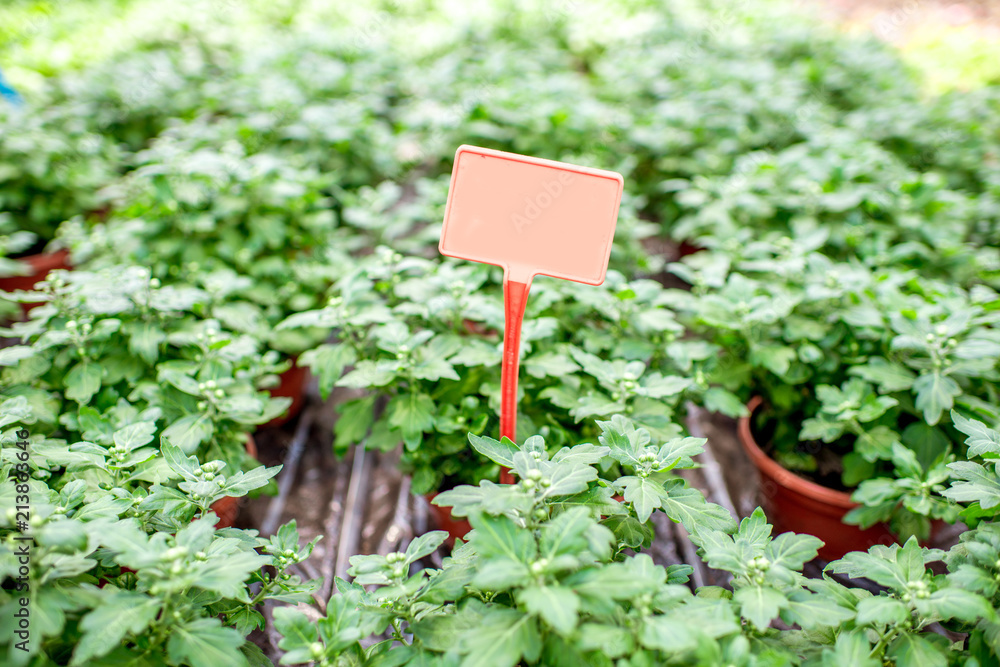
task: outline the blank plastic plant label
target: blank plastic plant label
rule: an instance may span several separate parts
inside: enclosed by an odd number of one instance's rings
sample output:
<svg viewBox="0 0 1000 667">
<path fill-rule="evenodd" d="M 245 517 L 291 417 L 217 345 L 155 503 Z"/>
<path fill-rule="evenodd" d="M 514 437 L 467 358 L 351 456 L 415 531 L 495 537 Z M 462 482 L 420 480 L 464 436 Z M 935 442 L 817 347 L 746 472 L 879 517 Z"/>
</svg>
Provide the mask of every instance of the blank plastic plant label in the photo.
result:
<svg viewBox="0 0 1000 667">
<path fill-rule="evenodd" d="M 623 177 L 617 173 L 471 146 L 460 146 L 456 155 L 440 244 L 441 253 L 449 256 L 498 265 L 504 268 L 506 280 L 528 283 L 539 274 L 595 285 L 604 282 L 623 186 Z"/>
<path fill-rule="evenodd" d="M 504 269 L 505 329 L 502 373 L 500 435 L 516 442 L 517 384 L 521 325 L 530 285 L 535 275 L 545 275 L 595 285 L 604 282 L 623 188 L 623 177 L 617 173 L 471 146 L 461 146 L 456 154 L 439 249 L 443 255 L 497 265 Z M 509 483 L 513 478 L 504 470 L 500 480 Z"/>
</svg>

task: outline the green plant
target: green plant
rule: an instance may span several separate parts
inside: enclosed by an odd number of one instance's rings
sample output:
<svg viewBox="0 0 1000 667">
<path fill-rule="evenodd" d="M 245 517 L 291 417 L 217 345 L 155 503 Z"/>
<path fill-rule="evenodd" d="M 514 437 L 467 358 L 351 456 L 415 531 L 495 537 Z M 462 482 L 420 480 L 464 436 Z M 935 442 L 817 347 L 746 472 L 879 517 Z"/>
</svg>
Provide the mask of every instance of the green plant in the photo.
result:
<svg viewBox="0 0 1000 667">
<path fill-rule="evenodd" d="M 74 256 L 96 268 L 120 262 L 122 257 L 150 266 L 153 276 L 166 284 L 195 285 L 209 293 L 208 312 L 234 331 L 253 335 L 275 349 L 294 353 L 323 338 L 326 332 L 299 332 L 295 335 L 275 335 L 272 326 L 291 313 L 311 308 L 339 269 L 324 250 L 337 217 L 324 190 L 332 181 L 311 168 L 298 168 L 289 161 L 271 154 L 246 155 L 240 144 L 230 142 L 221 150 L 163 136 L 149 149 L 138 155 L 141 165 L 116 187 L 114 216 L 106 225 L 92 232 L 79 226 L 65 230 L 75 248 Z"/>
<path fill-rule="evenodd" d="M 304 353 L 301 359 L 317 376 L 324 396 L 335 386 L 367 390 L 369 394 L 340 404 L 335 445 L 340 450 L 360 441 L 373 448 L 390 449 L 404 443 L 403 466 L 414 475 L 414 490 L 421 492 L 498 475 L 497 467 L 469 452 L 457 432 L 483 433 L 492 426 L 486 412 L 499 412 L 501 332 L 503 328 L 502 286 L 498 269 L 407 257 L 382 247 L 334 285 L 326 308 L 293 315 L 278 328 L 313 327 L 337 329 L 337 340 Z M 668 438 L 681 433 L 673 418 L 686 396 L 704 393 L 708 399 L 739 410 L 738 400 L 704 382 L 701 366 L 714 362 L 714 347 L 680 339 L 683 329 L 659 302 L 665 293 L 659 284 L 646 280 L 630 281 L 612 271 L 601 288 L 540 279 L 533 286 L 522 336 L 523 369 L 519 391 L 519 439 L 540 431 L 554 447 L 593 434 L 588 419 L 623 412 L 659 437 Z"/>
<path fill-rule="evenodd" d="M 831 259 L 843 260 L 855 257 L 869 265 L 916 268 L 922 275 L 973 282 L 978 276 L 974 269 L 979 256 L 968 244 L 976 217 L 975 196 L 949 188 L 944 176 L 932 171 L 919 172 L 908 168 L 901 159 L 874 141 L 863 142 L 852 132 L 840 131 L 803 141 L 774 154 L 753 152 L 737 159 L 733 173 L 722 176 L 698 175 L 676 195 L 683 214 L 670 231 L 678 239 L 696 239 L 703 245 L 740 251 L 742 244 L 767 238 L 770 231 L 776 237 L 824 234 L 820 248 Z"/>
<path fill-rule="evenodd" d="M 16 252 L 41 251 L 43 247 L 55 237 L 58 225 L 71 217 L 94 213 L 105 204 L 99 191 L 117 177 L 121 156 L 115 145 L 89 127 L 84 116 L 64 107 L 21 113 L 4 105 L 0 110 L 0 211 L 11 217 L 16 230 L 29 232 L 34 235 L 34 245 L 18 248 Z"/>
<path fill-rule="evenodd" d="M 10 619 L 22 605 L 19 598 L 30 598 L 31 636 L 21 647 L 15 632 L 5 633 L 0 648 L 6 664 L 114 665 L 124 662 L 208 666 L 259 664 L 265 657 L 244 637 L 264 621 L 256 606 L 265 600 L 306 600 L 315 583 L 305 584 L 288 569 L 308 556 L 316 541 L 300 547 L 294 522 L 283 526 L 273 538 L 261 539 L 254 530 L 216 529 L 211 504 L 224 496 L 241 496 L 266 484 L 280 469 L 259 467 L 246 472 L 234 471 L 221 461 L 200 462 L 169 442 L 158 449 L 153 442 L 157 427 L 150 412 L 120 406 L 116 419 L 93 418 L 91 430 L 111 433 L 107 441 L 69 441 L 53 437 L 35 419 L 28 401 L 22 395 L 0 402 L 0 478 L 0 495 L 7 510 L 0 517 L 0 579 L 20 583 L 0 590 L 0 609 Z M 30 535 L 30 554 L 26 567 L 19 535 Z M 19 514 L 13 510 L 27 498 L 28 510 Z"/>
<path fill-rule="evenodd" d="M 34 245 L 37 237 L 31 232 L 18 228 L 12 216 L 8 212 L 0 213 L 0 264 L 0 277 L 28 275 L 31 269 L 23 262 L 13 259 L 22 254 Z"/>
<path fill-rule="evenodd" d="M 165 427 L 162 433 L 184 451 L 224 460 L 237 467 L 250 460 L 245 451 L 246 435 L 255 425 L 265 423 L 287 409 L 290 399 L 272 398 L 257 386 L 275 380 L 274 373 L 283 370 L 274 351 L 261 354 L 257 340 L 222 329 L 218 321 L 198 317 L 208 295 L 199 289 L 162 286 L 144 267 L 128 266 L 95 271 L 54 272 L 45 282 L 43 291 L 24 297 L 48 301 L 32 311 L 30 321 L 15 324 L 9 332 L 22 338 L 25 344 L 8 347 L 0 353 L 2 394 L 28 398 L 40 422 L 59 427 L 67 439 L 94 431 L 93 421 L 116 412 L 125 401 L 142 410 L 154 410 Z"/>
<path fill-rule="evenodd" d="M 647 554 L 632 554 L 613 520 L 625 515 L 641 526 L 638 502 L 616 503 L 594 464 L 608 453 L 632 462 L 639 477 L 671 460 L 680 465 L 701 446 L 691 438 L 655 445 L 623 417 L 602 424 L 602 447 L 586 444 L 563 448 L 549 458 L 542 438 L 531 438 L 523 445 L 470 436 L 473 446 L 500 464 L 516 469 L 520 482 L 507 486 L 484 481 L 477 487 L 462 487 L 440 494 L 434 501 L 469 516 L 474 530 L 438 570 L 413 569 L 414 563 L 444 542 L 440 531 L 417 537 L 403 553 L 352 557 L 352 584 L 339 579 L 325 616 L 314 624 L 300 611 L 284 608 L 274 612 L 286 663 L 353 664 L 515 665 L 519 664 L 668 665 L 877 665 L 966 664 L 971 652 L 925 630 L 935 620 L 968 624 L 996 618 L 996 612 L 982 596 L 953 586 L 947 577 L 931 575 L 924 564 L 943 555 L 909 541 L 905 547 L 879 548 L 830 565 L 837 570 L 864 568 L 862 574 L 889 581 L 890 593 L 874 596 L 865 589 L 847 587 L 831 579 L 808 580 L 801 573 L 802 565 L 816 556 L 818 539 L 789 533 L 774 537 L 760 509 L 736 526 L 724 510 L 700 500 L 703 511 L 684 518 L 708 565 L 733 573 L 733 590 L 707 586 L 693 592 L 687 586 L 688 566 L 658 567 Z M 885 625 L 900 607 L 914 622 Z M 668 483 L 657 493 L 677 500 Z M 771 627 L 778 618 L 796 629 Z M 992 657 L 988 648 L 978 656 Z"/>
<path fill-rule="evenodd" d="M 866 505 L 849 514 L 849 521 L 866 526 L 889 519 L 899 535 L 928 537 L 929 517 L 955 521 L 957 509 L 940 494 L 947 474 L 943 465 L 966 454 L 948 415 L 953 406 L 963 414 L 1000 422 L 995 382 L 1000 345 L 995 326 L 996 291 L 981 285 L 969 291 L 943 283 L 918 279 L 913 271 L 868 269 L 856 263 L 837 263 L 792 241 L 771 244 L 761 242 L 738 257 L 708 256 L 676 266 L 678 273 L 696 284 L 691 294 L 675 293 L 672 300 L 691 329 L 727 352 L 709 379 L 745 399 L 761 395 L 766 406 L 753 417 L 758 439 L 780 464 L 835 488 L 858 488 L 853 499 Z"/>
</svg>

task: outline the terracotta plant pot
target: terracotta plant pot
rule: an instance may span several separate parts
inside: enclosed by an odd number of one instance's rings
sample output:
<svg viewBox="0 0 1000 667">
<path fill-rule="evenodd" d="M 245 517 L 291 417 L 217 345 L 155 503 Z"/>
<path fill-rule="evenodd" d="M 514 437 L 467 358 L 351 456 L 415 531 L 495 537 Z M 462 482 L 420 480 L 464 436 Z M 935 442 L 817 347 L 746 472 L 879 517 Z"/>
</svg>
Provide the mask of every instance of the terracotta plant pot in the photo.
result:
<svg viewBox="0 0 1000 667">
<path fill-rule="evenodd" d="M 68 262 L 68 250 L 63 249 L 52 253 L 42 253 L 23 257 L 19 261 L 28 266 L 30 272 L 25 275 L 4 277 L 0 279 L 0 291 L 13 292 L 18 290 L 27 291 L 34 289 L 35 285 L 44 280 L 50 271 L 58 269 L 70 269 Z M 22 310 L 26 313 L 41 303 L 23 303 Z"/>
<path fill-rule="evenodd" d="M 678 259 L 694 254 L 706 249 L 702 246 L 693 244 L 685 240 L 680 243 L 677 248 L 678 254 Z"/>
<path fill-rule="evenodd" d="M 274 419 L 258 428 L 269 428 L 280 427 L 296 416 L 301 410 L 305 401 L 305 387 L 308 377 L 308 368 L 297 366 L 297 358 L 293 358 L 293 365 L 279 376 L 280 384 L 276 387 L 267 390 L 272 397 L 287 397 L 293 400 L 285 414 Z"/>
<path fill-rule="evenodd" d="M 464 538 L 472 529 L 468 519 L 454 517 L 451 513 L 450 508 L 434 505 L 432 501 L 439 494 L 433 493 L 425 496 L 430 505 L 431 513 L 435 523 L 439 529 L 447 531 L 449 536 L 446 541 L 449 547 L 453 547 L 455 543 L 456 539 Z"/>
<path fill-rule="evenodd" d="M 837 560 L 850 551 L 865 550 L 876 544 L 888 545 L 897 541 L 886 525 L 881 524 L 865 529 L 843 523 L 844 516 L 859 504 L 851 501 L 849 494 L 822 486 L 798 476 L 782 467 L 758 446 L 752 433 L 750 418 L 762 403 L 761 397 L 755 397 L 747 404 L 751 416 L 743 417 L 738 421 L 738 434 L 741 444 L 760 474 L 764 509 L 777 534 L 788 531 L 813 535 L 823 540 L 824 546 L 819 551 L 819 556 L 826 560 Z"/>
<path fill-rule="evenodd" d="M 240 498 L 227 496 L 216 501 L 209 507 L 215 512 L 219 519 L 216 525 L 217 528 L 230 528 L 234 526 L 240 507 Z M 248 433 L 246 447 L 247 453 L 252 457 L 256 459 L 258 453 L 253 435 Z"/>
</svg>

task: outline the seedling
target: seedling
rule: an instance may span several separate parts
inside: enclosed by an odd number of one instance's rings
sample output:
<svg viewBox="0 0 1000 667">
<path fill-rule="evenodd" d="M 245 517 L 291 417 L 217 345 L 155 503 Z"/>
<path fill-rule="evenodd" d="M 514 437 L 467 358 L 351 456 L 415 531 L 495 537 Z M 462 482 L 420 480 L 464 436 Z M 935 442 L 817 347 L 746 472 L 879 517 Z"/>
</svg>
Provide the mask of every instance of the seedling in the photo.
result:
<svg viewBox="0 0 1000 667">
<path fill-rule="evenodd" d="M 617 173 L 488 149 L 462 145 L 456 154 L 439 248 L 443 255 L 502 266 L 504 273 L 505 328 L 501 380 L 500 436 L 516 439 L 517 387 L 521 325 L 530 285 L 535 275 L 544 275 L 598 286 L 604 282 L 623 188 L 623 177 Z M 504 470 L 501 481 L 512 482 L 510 474 Z"/>
</svg>

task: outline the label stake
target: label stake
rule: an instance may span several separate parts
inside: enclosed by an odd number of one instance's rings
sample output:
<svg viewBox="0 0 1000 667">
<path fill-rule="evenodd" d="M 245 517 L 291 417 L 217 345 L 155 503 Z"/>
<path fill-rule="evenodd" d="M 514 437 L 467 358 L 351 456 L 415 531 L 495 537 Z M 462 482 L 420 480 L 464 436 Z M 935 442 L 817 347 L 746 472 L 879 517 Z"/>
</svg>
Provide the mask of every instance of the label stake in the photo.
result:
<svg viewBox="0 0 1000 667">
<path fill-rule="evenodd" d="M 531 282 L 537 274 L 594 285 L 604 283 L 623 187 L 623 177 L 618 173 L 478 147 L 463 145 L 456 152 L 439 248 L 442 255 L 497 265 L 504 270 L 505 324 L 501 384 L 500 436 L 516 442 L 517 394 L 521 328 Z M 513 476 L 505 469 L 500 473 L 502 483 L 513 483 Z"/>
</svg>

